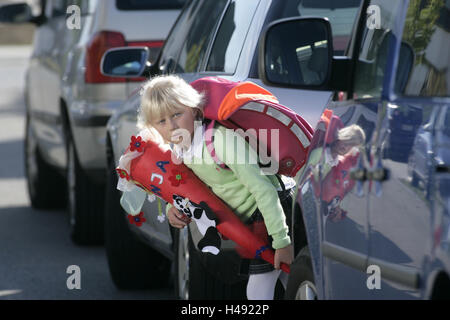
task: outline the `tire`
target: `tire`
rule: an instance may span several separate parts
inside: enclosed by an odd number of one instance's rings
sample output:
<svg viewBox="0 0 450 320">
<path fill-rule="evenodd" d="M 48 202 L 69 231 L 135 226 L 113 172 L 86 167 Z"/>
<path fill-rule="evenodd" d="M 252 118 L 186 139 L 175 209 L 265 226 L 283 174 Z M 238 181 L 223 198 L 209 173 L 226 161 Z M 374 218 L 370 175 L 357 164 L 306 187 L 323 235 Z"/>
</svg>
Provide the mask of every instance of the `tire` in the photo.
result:
<svg viewBox="0 0 450 320">
<path fill-rule="evenodd" d="M 71 239 L 78 245 L 92 245 L 103 244 L 104 238 L 104 185 L 98 185 L 91 181 L 80 166 L 73 141 L 70 135 L 67 135 L 67 157 L 68 161 L 67 170 L 67 183 L 68 205 L 70 232 Z"/>
<path fill-rule="evenodd" d="M 196 249 L 187 228 L 180 230 L 178 229 L 174 230 L 175 248 L 175 295 L 181 299 L 198 300 L 222 300 L 227 299 L 242 300 L 246 300 L 246 290 L 247 280 L 243 280 L 229 284 L 214 276 L 205 266 L 202 260 L 204 254 Z M 214 258 L 220 259 L 220 254 Z M 218 263 L 222 262 L 218 259 Z"/>
<path fill-rule="evenodd" d="M 189 300 L 189 267 L 190 259 L 188 243 L 188 229 L 186 228 L 174 230 L 174 241 L 175 249 L 174 247 L 175 259 L 175 281 L 174 286 L 175 292 L 175 296 L 182 300 Z"/>
<path fill-rule="evenodd" d="M 106 253 L 111 277 L 116 287 L 122 290 L 150 289 L 163 287 L 168 285 L 168 281 L 170 274 L 170 261 L 158 252 L 150 248 L 140 241 L 137 238 L 128 227 L 127 213 L 121 208 L 120 201 L 121 193 L 116 189 L 117 183 L 117 175 L 114 169 L 114 164 L 110 163 L 108 166 L 105 202 L 105 223 L 104 228 Z"/>
<path fill-rule="evenodd" d="M 419 179 L 416 174 L 415 171 L 412 171 L 411 180 L 411 185 L 414 187 L 418 187 L 419 185 Z"/>
<path fill-rule="evenodd" d="M 48 209 L 63 208 L 67 205 L 66 182 L 63 176 L 54 168 L 45 162 L 40 153 L 36 138 L 33 132 L 29 115 L 27 114 L 26 119 L 24 149 L 25 172 L 27 180 L 27 188 L 32 207 L 36 209 Z"/>
<path fill-rule="evenodd" d="M 285 299 L 290 300 L 317 300 L 317 292 L 315 284 L 310 255 L 308 246 L 304 246 L 300 251 L 293 263 L 291 264 L 290 271 L 289 279 L 287 287 L 285 294 Z"/>
</svg>

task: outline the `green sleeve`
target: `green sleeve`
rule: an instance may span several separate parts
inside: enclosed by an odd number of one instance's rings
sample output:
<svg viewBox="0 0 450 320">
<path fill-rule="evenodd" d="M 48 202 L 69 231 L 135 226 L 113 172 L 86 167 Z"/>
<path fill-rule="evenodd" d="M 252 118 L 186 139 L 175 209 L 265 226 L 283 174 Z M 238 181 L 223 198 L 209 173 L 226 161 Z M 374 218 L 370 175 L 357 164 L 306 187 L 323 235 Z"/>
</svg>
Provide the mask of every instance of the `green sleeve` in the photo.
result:
<svg viewBox="0 0 450 320">
<path fill-rule="evenodd" d="M 254 197 L 258 207 L 264 219 L 268 233 L 273 239 L 272 245 L 274 249 L 284 248 L 291 243 L 283 209 L 276 189 L 268 177 L 262 173 L 257 161 L 257 154 L 250 146 L 243 137 L 231 130 L 227 130 L 223 127 L 218 127 L 222 134 L 221 137 L 215 134 L 214 146 L 218 157 L 234 172 L 237 178 L 249 191 Z"/>
<path fill-rule="evenodd" d="M 166 217 L 167 215 L 169 210 L 173 205 L 172 204 L 168 202 L 166 205 L 166 209 L 165 207 L 166 211 Z"/>
</svg>

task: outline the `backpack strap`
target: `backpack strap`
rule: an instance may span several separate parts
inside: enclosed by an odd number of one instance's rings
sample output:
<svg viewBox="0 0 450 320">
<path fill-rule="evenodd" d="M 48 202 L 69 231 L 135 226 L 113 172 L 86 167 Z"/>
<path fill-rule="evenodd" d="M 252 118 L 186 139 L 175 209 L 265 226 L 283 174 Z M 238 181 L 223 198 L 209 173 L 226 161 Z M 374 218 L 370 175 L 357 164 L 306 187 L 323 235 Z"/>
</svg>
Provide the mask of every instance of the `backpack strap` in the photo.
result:
<svg viewBox="0 0 450 320">
<path fill-rule="evenodd" d="M 228 166 L 218 158 L 215 151 L 213 129 L 215 124 L 215 120 L 211 120 L 208 124 L 206 121 L 205 142 L 208 151 L 212 158 L 218 166 L 220 166 L 222 169 L 231 170 Z M 283 201 L 286 193 L 286 187 L 279 174 L 275 174 L 276 177 L 282 189 L 282 190 L 278 192 L 278 193 L 282 195 Z"/>
<path fill-rule="evenodd" d="M 213 120 L 208 124 L 207 125 L 205 133 L 205 143 L 208 151 L 212 158 L 218 166 L 224 169 L 230 170 L 231 169 L 226 166 L 226 164 L 219 159 L 216 154 L 214 144 L 214 140 L 213 129 L 215 124 L 215 120 Z"/>
</svg>

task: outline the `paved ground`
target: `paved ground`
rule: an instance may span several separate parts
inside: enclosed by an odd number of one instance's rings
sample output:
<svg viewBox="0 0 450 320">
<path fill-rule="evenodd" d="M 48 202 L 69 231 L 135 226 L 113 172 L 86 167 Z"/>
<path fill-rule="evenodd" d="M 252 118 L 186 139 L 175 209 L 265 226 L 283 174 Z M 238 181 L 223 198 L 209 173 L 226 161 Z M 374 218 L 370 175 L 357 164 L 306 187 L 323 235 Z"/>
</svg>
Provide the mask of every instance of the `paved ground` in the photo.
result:
<svg viewBox="0 0 450 320">
<path fill-rule="evenodd" d="M 73 244 L 69 238 L 68 214 L 64 211 L 39 211 L 31 208 L 26 188 L 23 160 L 24 119 L 23 82 L 27 63 L 31 51 L 30 47 L 0 47 L 0 299 L 167 299 L 173 298 L 173 288 L 151 291 L 123 292 L 116 289 L 111 280 L 108 269 L 105 250 L 102 246 L 88 247 L 79 247 Z M 81 290 L 69 290 L 66 283 L 70 274 L 65 273 L 70 265 L 78 265 L 81 270 Z"/>
</svg>

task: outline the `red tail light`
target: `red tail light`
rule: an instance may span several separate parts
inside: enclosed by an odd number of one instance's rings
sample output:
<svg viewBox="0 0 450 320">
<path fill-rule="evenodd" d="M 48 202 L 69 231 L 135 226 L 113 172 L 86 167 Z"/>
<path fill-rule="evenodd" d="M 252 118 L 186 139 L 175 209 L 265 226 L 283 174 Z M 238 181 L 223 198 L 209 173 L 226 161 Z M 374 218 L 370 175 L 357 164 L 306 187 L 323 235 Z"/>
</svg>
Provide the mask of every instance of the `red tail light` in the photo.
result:
<svg viewBox="0 0 450 320">
<path fill-rule="evenodd" d="M 86 60 L 85 83 L 107 83 L 124 82 L 125 78 L 108 77 L 101 74 L 100 69 L 101 60 L 104 53 L 109 49 L 116 47 L 126 46 L 125 38 L 122 33 L 117 32 L 105 31 L 97 32 L 90 41 L 87 48 Z"/>
<path fill-rule="evenodd" d="M 133 42 L 127 43 L 123 34 L 119 32 L 109 31 L 102 31 L 95 34 L 88 44 L 87 49 L 85 67 L 86 65 L 85 78 L 85 83 L 117 83 L 129 81 L 144 81 L 145 77 L 132 79 L 103 76 L 100 71 L 102 55 L 111 48 L 127 46 L 146 46 L 150 48 L 150 52 L 152 55 L 152 50 L 158 50 L 162 47 L 163 41 L 145 42 Z"/>
</svg>

